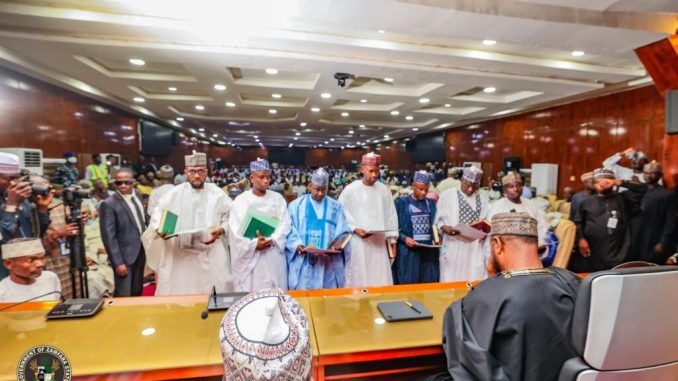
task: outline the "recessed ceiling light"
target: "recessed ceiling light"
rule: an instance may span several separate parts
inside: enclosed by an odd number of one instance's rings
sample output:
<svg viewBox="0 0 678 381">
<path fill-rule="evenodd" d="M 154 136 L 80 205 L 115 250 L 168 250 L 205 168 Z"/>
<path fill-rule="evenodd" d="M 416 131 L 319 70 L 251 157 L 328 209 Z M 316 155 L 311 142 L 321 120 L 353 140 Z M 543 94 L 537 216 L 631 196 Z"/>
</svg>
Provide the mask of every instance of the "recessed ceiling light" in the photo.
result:
<svg viewBox="0 0 678 381">
<path fill-rule="evenodd" d="M 324 144 L 328 144 L 329 142 L 328 141 L 324 141 Z"/>
<path fill-rule="evenodd" d="M 385 80 L 383 81 L 388 82 L 394 82 L 394 79 L 389 77 L 387 77 L 383 79 Z"/>
<path fill-rule="evenodd" d="M 293 140 L 298 140 L 298 137 L 294 136 L 296 137 L 293 137 Z"/>
<path fill-rule="evenodd" d="M 320 112 L 320 108 L 316 107 L 314 107 L 310 109 L 312 110 L 310 111 L 315 112 Z"/>
<path fill-rule="evenodd" d="M 226 86 L 222 84 L 215 84 L 214 87 L 215 90 L 222 91 L 226 90 Z"/>
<path fill-rule="evenodd" d="M 384 30 L 378 30 L 377 33 L 381 34 L 385 34 L 387 32 Z"/>
<path fill-rule="evenodd" d="M 201 111 L 205 109 L 203 105 L 195 105 L 195 109 L 199 111 Z"/>
<path fill-rule="evenodd" d="M 364 128 L 367 127 L 363 124 L 360 124 L 359 126 L 360 128 Z"/>
<path fill-rule="evenodd" d="M 496 40 L 486 39 L 482 41 L 483 45 L 490 46 L 494 45 L 498 42 Z"/>
<path fill-rule="evenodd" d="M 428 98 L 420 98 L 419 101 L 419 103 L 426 104 L 424 103 L 429 103 L 430 101 L 430 99 Z"/>
<path fill-rule="evenodd" d="M 395 110 L 394 110 L 390 112 L 390 114 L 395 116 L 399 115 L 399 111 Z"/>
<path fill-rule="evenodd" d="M 260 142 L 260 139 L 255 139 L 255 142 Z"/>
<path fill-rule="evenodd" d="M 216 134 L 211 135 L 214 137 L 218 137 L 218 134 L 214 133 Z"/>
<path fill-rule="evenodd" d="M 272 97 L 276 99 L 278 99 L 282 98 L 282 95 L 280 94 L 275 93 L 271 95 L 273 96 Z"/>
<path fill-rule="evenodd" d="M 253 138 L 258 139 L 258 135 L 254 135 Z"/>
<path fill-rule="evenodd" d="M 384 135 L 384 138 L 387 139 L 391 136 L 388 135 Z"/>
<path fill-rule="evenodd" d="M 177 87 L 168 87 L 168 90 L 171 91 L 177 91 Z"/>
<path fill-rule="evenodd" d="M 205 131 L 205 128 L 199 128 L 198 131 L 203 132 Z"/>
<path fill-rule="evenodd" d="M 300 136 L 302 134 L 300 132 L 296 132 L 295 134 L 296 136 Z"/>
<path fill-rule="evenodd" d="M 302 127 L 306 127 L 307 125 L 307 123 L 305 122 L 301 122 L 300 125 Z"/>
<path fill-rule="evenodd" d="M 349 132 L 348 130 L 349 134 L 354 134 L 354 130 L 349 130 Z"/>
<path fill-rule="evenodd" d="M 276 114 L 277 112 L 278 111 L 274 109 L 270 109 L 267 111 L 271 114 Z"/>
<path fill-rule="evenodd" d="M 409 115 L 404 118 L 409 121 L 413 120 L 413 116 Z"/>
<path fill-rule="evenodd" d="M 130 61 L 129 62 L 134 65 L 141 66 L 145 65 L 145 61 L 142 59 L 136 58 L 132 58 L 128 60 Z"/>
<path fill-rule="evenodd" d="M 135 97 L 132 99 L 136 102 L 140 103 L 144 103 L 145 101 L 145 99 L 141 97 Z"/>
<path fill-rule="evenodd" d="M 416 128 L 412 128 L 412 131 L 417 131 L 420 129 L 418 128 L 414 127 Z"/>
<path fill-rule="evenodd" d="M 335 141 L 335 139 L 333 138 L 331 138 L 330 141 Z"/>
<path fill-rule="evenodd" d="M 443 105 L 445 106 L 443 107 L 447 107 L 447 108 L 451 107 L 451 104 L 447 103 Z"/>
<path fill-rule="evenodd" d="M 269 68 L 265 69 L 265 72 L 270 75 L 274 75 L 278 74 L 278 70 L 274 68 Z"/>
<path fill-rule="evenodd" d="M 227 102 L 224 104 L 228 107 L 234 107 L 236 106 L 234 102 L 229 102 L 231 101 Z"/>
<path fill-rule="evenodd" d="M 367 101 L 367 99 L 361 99 L 360 102 L 362 103 L 366 103 Z"/>
<path fill-rule="evenodd" d="M 341 115 L 343 117 L 348 117 L 349 115 L 349 113 L 347 112 L 342 112 Z"/>
<path fill-rule="evenodd" d="M 575 50 L 571 52 L 571 55 L 577 57 L 579 57 L 585 55 L 585 51 Z"/>
<path fill-rule="evenodd" d="M 493 93 L 497 90 L 496 89 L 495 87 L 487 87 L 482 90 L 486 93 Z"/>
<path fill-rule="evenodd" d="M 326 93 L 321 93 L 321 98 L 327 99 L 332 97 L 331 93 L 330 93 L 324 92 Z"/>
<path fill-rule="evenodd" d="M 177 117 L 176 120 L 179 121 L 184 121 L 184 118 L 182 117 Z"/>
</svg>

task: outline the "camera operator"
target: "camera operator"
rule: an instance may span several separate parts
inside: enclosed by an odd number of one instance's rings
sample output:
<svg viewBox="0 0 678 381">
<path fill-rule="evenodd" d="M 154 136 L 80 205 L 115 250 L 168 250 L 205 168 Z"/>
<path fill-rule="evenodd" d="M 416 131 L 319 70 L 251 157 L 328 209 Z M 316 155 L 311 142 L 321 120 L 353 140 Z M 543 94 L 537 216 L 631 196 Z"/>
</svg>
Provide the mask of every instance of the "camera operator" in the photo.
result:
<svg viewBox="0 0 678 381">
<path fill-rule="evenodd" d="M 33 192 L 31 184 L 23 181 L 19 181 L 20 167 L 19 159 L 16 155 L 0 152 L 0 243 L 5 243 L 14 238 L 34 237 L 36 233 L 31 222 L 31 206 L 28 200 Z M 38 227 L 40 232 L 45 231 L 49 223 L 48 207 L 52 201 L 52 193 L 41 196 L 36 196 L 35 200 L 38 219 Z M 4 266 L 0 266 L 0 279 L 10 274 Z"/>
</svg>

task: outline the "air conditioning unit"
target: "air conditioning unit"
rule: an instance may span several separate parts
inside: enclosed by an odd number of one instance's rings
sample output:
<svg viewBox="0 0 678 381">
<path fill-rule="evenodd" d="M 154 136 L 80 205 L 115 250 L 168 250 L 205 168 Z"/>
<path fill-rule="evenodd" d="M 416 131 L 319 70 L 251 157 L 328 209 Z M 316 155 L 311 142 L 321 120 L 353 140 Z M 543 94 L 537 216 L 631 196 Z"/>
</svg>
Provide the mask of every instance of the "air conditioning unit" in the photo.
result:
<svg viewBox="0 0 678 381">
<path fill-rule="evenodd" d="M 40 149 L 25 148 L 5 147 L 0 147 L 0 152 L 4 152 L 14 154 L 18 156 L 20 161 L 20 168 L 25 169 L 31 172 L 32 174 L 43 175 L 43 151 Z"/>
<path fill-rule="evenodd" d="M 482 169 L 482 163 L 480 162 L 464 162 L 463 165 L 464 168 L 468 167 L 473 166 L 477 167 L 478 169 Z"/>
<path fill-rule="evenodd" d="M 531 186 L 537 189 L 537 195 L 545 195 L 557 193 L 558 179 L 558 164 L 542 163 L 534 163 L 531 168 Z"/>
</svg>

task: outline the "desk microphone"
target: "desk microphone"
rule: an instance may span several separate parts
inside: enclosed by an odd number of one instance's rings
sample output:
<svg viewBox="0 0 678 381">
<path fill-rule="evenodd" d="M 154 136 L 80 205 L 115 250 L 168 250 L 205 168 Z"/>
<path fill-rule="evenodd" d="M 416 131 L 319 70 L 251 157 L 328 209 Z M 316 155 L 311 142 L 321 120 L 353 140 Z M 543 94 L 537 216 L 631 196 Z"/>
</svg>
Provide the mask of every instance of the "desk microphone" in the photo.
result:
<svg viewBox="0 0 678 381">
<path fill-rule="evenodd" d="M 0 309 L 0 312 L 20 305 L 52 294 L 59 294 L 60 296 L 60 302 L 66 301 L 63 295 L 60 291 L 52 291 L 47 293 L 46 293 L 32 298 L 27 300 L 22 301 Z"/>
<path fill-rule="evenodd" d="M 214 300 L 215 307 L 217 303 L 217 295 L 216 288 L 217 287 L 213 286 L 212 292 L 208 299 L 207 303 L 206 308 L 201 314 L 201 319 L 206 320 L 209 314 L 209 307 L 210 299 Z"/>
</svg>

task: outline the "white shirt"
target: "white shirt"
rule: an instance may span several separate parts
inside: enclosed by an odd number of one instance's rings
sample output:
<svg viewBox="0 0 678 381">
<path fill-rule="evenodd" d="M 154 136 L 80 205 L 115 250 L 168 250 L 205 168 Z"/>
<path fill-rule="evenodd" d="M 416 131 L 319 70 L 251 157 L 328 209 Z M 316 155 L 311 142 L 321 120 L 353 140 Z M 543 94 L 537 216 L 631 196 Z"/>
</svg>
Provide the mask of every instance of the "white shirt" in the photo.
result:
<svg viewBox="0 0 678 381">
<path fill-rule="evenodd" d="M 18 284 L 11 280 L 11 275 L 0 281 L 0 303 L 13 303 L 26 301 L 35 297 L 41 295 L 54 291 L 61 291 L 61 284 L 57 275 L 50 271 L 43 271 L 33 284 L 27 285 Z M 34 300 L 44 301 L 59 300 L 59 295 L 55 293 Z"/>
<path fill-rule="evenodd" d="M 125 194 L 119 193 L 130 209 L 135 219 L 139 231 L 141 235 L 144 230 L 145 222 L 143 212 L 143 203 L 133 194 Z M 133 199 L 142 214 L 141 216 L 137 215 L 137 212 L 132 200 Z"/>
<path fill-rule="evenodd" d="M 173 184 L 166 184 L 154 189 L 151 193 L 149 199 L 147 210 L 148 216 L 152 216 L 155 208 L 162 196 L 175 187 Z"/>
</svg>

